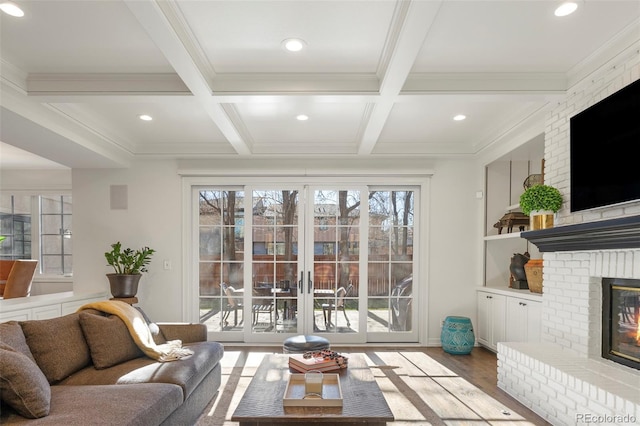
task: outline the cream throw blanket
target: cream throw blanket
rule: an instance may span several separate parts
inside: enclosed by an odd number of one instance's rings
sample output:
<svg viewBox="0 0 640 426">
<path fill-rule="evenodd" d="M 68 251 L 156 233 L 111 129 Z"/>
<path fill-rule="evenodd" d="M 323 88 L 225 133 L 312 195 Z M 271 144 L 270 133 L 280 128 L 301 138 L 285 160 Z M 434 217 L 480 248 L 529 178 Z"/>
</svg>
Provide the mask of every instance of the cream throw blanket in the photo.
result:
<svg viewBox="0 0 640 426">
<path fill-rule="evenodd" d="M 144 354 L 151 358 L 161 362 L 174 361 L 193 354 L 192 350 L 182 347 L 181 340 L 172 340 L 164 344 L 158 345 L 154 342 L 152 334 L 142 314 L 135 308 L 125 302 L 112 300 L 101 301 L 88 303 L 81 306 L 78 311 L 89 309 L 93 309 L 117 316 L 124 322 L 137 346 L 142 350 Z"/>
</svg>

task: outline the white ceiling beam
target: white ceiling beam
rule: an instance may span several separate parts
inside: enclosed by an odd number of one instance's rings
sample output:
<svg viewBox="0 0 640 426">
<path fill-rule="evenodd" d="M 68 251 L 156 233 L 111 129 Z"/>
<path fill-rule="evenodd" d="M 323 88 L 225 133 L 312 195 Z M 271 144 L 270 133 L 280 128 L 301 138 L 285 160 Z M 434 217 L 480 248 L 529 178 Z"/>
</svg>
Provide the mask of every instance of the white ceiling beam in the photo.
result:
<svg viewBox="0 0 640 426">
<path fill-rule="evenodd" d="M 224 102 L 234 99 L 249 99 L 257 101 L 268 99 L 298 99 L 302 96 L 319 99 L 332 99 L 337 102 L 372 101 L 386 94 L 379 92 L 379 79 L 373 74 L 299 74 L 283 73 L 255 74 L 217 75 L 212 101 Z M 51 97 L 52 101 L 58 97 L 72 99 L 75 95 L 79 99 L 83 96 L 101 96 L 124 97 L 138 100 L 177 96 L 193 96 L 178 74 L 115 74 L 32 74 L 25 78 L 25 85 L 29 96 Z M 407 95 L 461 94 L 528 93 L 562 93 L 567 90 L 567 76 L 563 73 L 414 73 L 407 76 L 400 94 Z M 398 92 L 387 87 L 386 96 L 393 98 Z"/>
<path fill-rule="evenodd" d="M 125 167 L 129 165 L 133 154 L 126 147 L 108 139 L 102 134 L 80 122 L 62 114 L 47 104 L 43 104 L 24 95 L 19 91 L 7 85 L 1 84 L 3 114 L 0 114 L 0 140 L 20 148 L 52 160 L 69 167 Z M 75 146 L 78 155 L 72 154 Z M 43 138 L 44 133 L 49 136 Z M 48 141 L 44 145 L 41 141 Z"/>
<path fill-rule="evenodd" d="M 209 79 L 198 66 L 199 60 L 194 59 L 178 34 L 185 31 L 176 31 L 158 3 L 151 0 L 126 0 L 125 2 L 134 15 L 193 94 L 222 133 L 238 154 L 243 155 L 251 155 L 251 150 L 221 106 L 212 100 L 212 89 L 209 84 Z"/>
<path fill-rule="evenodd" d="M 496 72 L 492 73 L 415 73 L 408 76 L 402 89 L 402 94 L 421 93 L 449 93 L 453 94 L 492 93 L 564 93 L 567 89 L 567 78 L 565 73 L 513 73 Z"/>
<path fill-rule="evenodd" d="M 380 94 L 383 99 L 376 104 L 373 109 L 358 148 L 358 153 L 362 155 L 371 154 L 376 143 L 393 107 L 394 100 L 399 94 L 407 79 L 432 24 L 438 12 L 441 2 L 422 1 L 416 0 L 408 1 L 400 0 L 397 6 L 396 13 L 382 61 L 383 68 L 379 72 L 381 76 Z"/>
</svg>

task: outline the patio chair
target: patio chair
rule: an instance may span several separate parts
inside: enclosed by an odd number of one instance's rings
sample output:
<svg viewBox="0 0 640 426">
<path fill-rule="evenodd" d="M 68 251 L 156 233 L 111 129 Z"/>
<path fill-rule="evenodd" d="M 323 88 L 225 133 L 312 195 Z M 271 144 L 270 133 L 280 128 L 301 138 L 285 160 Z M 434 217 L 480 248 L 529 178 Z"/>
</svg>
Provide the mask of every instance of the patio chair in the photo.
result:
<svg viewBox="0 0 640 426">
<path fill-rule="evenodd" d="M 221 286 L 223 292 L 227 298 L 227 303 L 223 304 L 223 308 L 222 323 L 225 327 L 228 326 L 228 318 L 233 311 L 234 315 L 234 326 L 237 326 L 239 324 L 238 317 L 238 311 L 243 309 L 242 301 L 235 296 L 235 288 L 226 284 L 227 283 L 222 283 Z M 241 316 L 240 323 L 243 321 Z"/>
<path fill-rule="evenodd" d="M 254 287 L 252 294 L 253 298 L 252 303 L 252 310 L 253 318 L 252 323 L 254 326 L 259 323 L 260 314 L 269 314 L 269 327 L 272 327 L 274 322 L 273 320 L 274 304 L 271 289 L 270 287 Z"/>
<path fill-rule="evenodd" d="M 345 310 L 344 303 L 345 305 L 345 297 L 349 297 L 353 289 L 353 285 L 350 283 L 346 289 L 342 286 L 337 289 L 336 294 L 336 298 L 335 302 L 326 303 L 322 304 L 323 313 L 325 324 L 326 330 L 333 326 L 331 321 L 331 317 L 332 311 L 336 310 L 336 318 L 337 316 L 337 311 L 340 310 L 343 312 L 347 325 L 347 327 L 350 327 L 350 322 Z"/>
</svg>

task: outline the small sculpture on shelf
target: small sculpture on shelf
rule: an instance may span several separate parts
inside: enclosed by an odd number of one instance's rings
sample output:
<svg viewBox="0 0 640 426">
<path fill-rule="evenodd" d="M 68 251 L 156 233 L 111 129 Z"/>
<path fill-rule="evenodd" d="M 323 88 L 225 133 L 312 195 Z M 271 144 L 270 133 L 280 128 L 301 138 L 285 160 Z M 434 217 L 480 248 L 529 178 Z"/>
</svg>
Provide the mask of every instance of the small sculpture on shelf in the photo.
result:
<svg viewBox="0 0 640 426">
<path fill-rule="evenodd" d="M 530 259 L 530 255 L 527 251 L 523 254 L 515 253 L 511 259 L 510 268 L 510 280 L 509 287 L 516 289 L 528 289 L 528 283 L 526 274 L 525 269 L 525 265 Z"/>
<path fill-rule="evenodd" d="M 524 231 L 525 227 L 529 225 L 530 219 L 529 217 L 521 212 L 508 212 L 497 222 L 493 226 L 498 229 L 498 234 L 501 234 L 503 228 L 507 228 L 507 233 L 511 233 L 514 226 L 518 226 L 519 231 Z"/>
</svg>

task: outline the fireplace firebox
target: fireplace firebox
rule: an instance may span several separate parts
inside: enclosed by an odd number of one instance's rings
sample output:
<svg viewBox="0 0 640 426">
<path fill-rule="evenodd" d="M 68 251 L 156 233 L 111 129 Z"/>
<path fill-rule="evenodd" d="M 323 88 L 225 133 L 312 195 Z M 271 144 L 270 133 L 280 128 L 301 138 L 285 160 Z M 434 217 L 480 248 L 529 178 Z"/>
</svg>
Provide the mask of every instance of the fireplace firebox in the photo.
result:
<svg viewBox="0 0 640 426">
<path fill-rule="evenodd" d="M 613 361 L 640 370 L 640 280 L 613 278 L 603 278 L 602 341 L 602 356 Z"/>
</svg>

